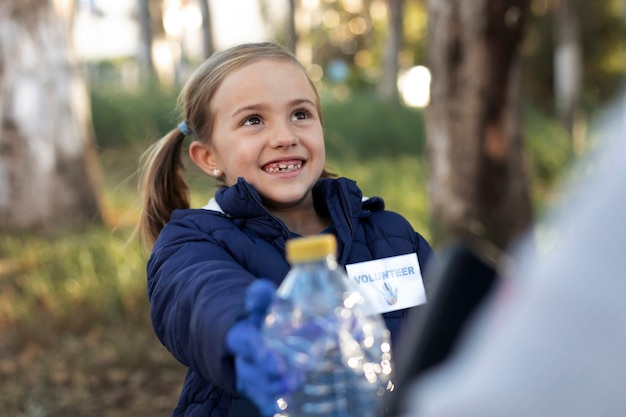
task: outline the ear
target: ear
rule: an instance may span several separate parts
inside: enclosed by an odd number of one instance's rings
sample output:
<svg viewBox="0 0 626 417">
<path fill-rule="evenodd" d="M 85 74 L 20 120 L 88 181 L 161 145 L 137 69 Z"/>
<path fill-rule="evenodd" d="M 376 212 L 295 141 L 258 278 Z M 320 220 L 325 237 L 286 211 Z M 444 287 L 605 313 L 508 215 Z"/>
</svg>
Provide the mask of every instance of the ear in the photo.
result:
<svg viewBox="0 0 626 417">
<path fill-rule="evenodd" d="M 214 175 L 213 173 L 214 169 L 218 168 L 217 163 L 214 152 L 209 145 L 202 143 L 198 141 L 192 141 L 189 147 L 189 154 L 190 158 L 201 170 L 210 175 Z"/>
</svg>

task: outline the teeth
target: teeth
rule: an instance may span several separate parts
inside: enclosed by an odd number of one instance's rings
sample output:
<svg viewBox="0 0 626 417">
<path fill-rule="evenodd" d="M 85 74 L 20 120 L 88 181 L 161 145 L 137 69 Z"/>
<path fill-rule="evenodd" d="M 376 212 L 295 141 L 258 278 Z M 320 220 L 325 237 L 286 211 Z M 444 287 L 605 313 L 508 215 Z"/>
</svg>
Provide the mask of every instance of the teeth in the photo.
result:
<svg viewBox="0 0 626 417">
<path fill-rule="evenodd" d="M 265 167 L 265 171 L 270 173 L 281 172 L 289 172 L 294 171 L 300 169 L 302 165 L 301 163 L 296 164 L 292 164 L 280 163 L 278 164 L 272 165 Z"/>
</svg>

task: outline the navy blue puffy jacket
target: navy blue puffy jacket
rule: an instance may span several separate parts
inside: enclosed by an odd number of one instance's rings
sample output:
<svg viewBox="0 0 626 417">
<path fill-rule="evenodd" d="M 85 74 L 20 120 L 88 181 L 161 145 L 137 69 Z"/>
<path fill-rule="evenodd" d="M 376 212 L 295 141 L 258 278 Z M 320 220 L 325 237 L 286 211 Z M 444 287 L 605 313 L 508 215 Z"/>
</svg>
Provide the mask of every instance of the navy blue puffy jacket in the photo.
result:
<svg viewBox="0 0 626 417">
<path fill-rule="evenodd" d="M 291 234 L 282 222 L 267 211 L 253 187 L 241 179 L 235 186 L 219 189 L 215 196 L 217 210 L 191 209 L 175 211 L 157 239 L 147 266 L 148 289 L 153 327 L 159 339 L 175 358 L 189 368 L 174 416 L 233 417 L 253 417 L 252 405 L 235 392 L 234 361 L 225 348 L 225 335 L 234 323 L 245 315 L 244 292 L 253 280 L 260 277 L 269 278 L 279 285 L 289 269 L 285 256 L 285 242 Z M 320 180 L 312 190 L 317 211 L 331 217 L 338 243 L 338 261 L 342 265 L 416 252 L 423 272 L 433 251 L 425 239 L 417 233 L 401 215 L 384 210 L 383 200 L 376 197 L 362 201 L 362 195 L 355 182 L 344 178 Z M 396 339 L 401 327 L 406 325 L 406 309 L 384 314 L 385 321 L 392 334 L 392 339 Z"/>
</svg>

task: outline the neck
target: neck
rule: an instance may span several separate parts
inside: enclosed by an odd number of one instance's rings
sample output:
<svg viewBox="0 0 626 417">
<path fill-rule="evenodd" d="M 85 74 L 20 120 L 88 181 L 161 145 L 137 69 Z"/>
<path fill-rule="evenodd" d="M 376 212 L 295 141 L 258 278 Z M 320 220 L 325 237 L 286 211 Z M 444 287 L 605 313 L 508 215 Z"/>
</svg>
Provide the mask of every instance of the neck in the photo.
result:
<svg viewBox="0 0 626 417">
<path fill-rule="evenodd" d="M 272 214 L 284 222 L 289 230 L 297 234 L 304 236 L 317 234 L 326 228 L 327 228 L 330 222 L 329 219 L 318 214 L 316 210 L 312 206 L 304 210 L 300 209 L 296 210 L 272 210 Z"/>
</svg>

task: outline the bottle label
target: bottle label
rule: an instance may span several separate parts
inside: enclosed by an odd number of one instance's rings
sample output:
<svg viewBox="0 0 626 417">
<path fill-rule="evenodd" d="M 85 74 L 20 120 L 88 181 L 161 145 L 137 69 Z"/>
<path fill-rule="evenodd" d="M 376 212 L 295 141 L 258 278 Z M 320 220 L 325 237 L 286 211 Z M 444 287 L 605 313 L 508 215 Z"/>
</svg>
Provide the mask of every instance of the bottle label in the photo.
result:
<svg viewBox="0 0 626 417">
<path fill-rule="evenodd" d="M 372 309 L 371 313 L 383 313 L 408 308 L 426 303 L 426 295 L 421 271 L 416 253 L 396 256 L 346 265 L 346 270 L 349 278 L 355 282 L 360 291 Z"/>
</svg>

